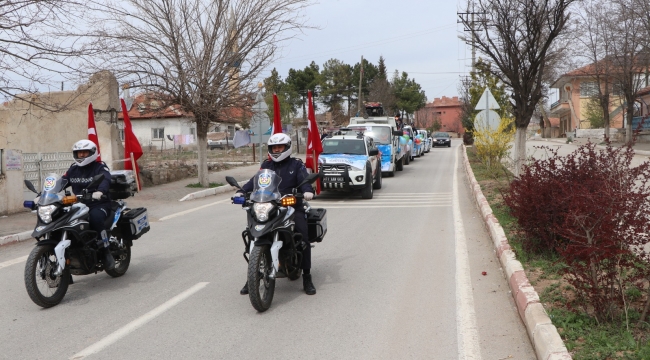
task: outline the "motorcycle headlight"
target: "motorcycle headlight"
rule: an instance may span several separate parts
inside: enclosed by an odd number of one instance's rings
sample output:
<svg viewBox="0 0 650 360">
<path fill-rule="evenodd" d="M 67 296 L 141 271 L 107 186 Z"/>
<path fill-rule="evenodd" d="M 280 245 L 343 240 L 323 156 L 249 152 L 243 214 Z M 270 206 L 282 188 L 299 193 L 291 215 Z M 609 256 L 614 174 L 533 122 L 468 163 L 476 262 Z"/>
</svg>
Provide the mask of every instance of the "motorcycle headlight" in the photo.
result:
<svg viewBox="0 0 650 360">
<path fill-rule="evenodd" d="M 270 211 L 275 207 L 272 203 L 256 203 L 254 204 L 253 205 L 253 213 L 256 219 L 261 222 L 267 221 L 269 219 L 269 215 Z"/>
<path fill-rule="evenodd" d="M 38 215 L 41 220 L 45 223 L 50 223 L 52 220 L 52 213 L 57 209 L 56 205 L 47 205 L 45 206 L 40 206 L 38 209 Z"/>
</svg>

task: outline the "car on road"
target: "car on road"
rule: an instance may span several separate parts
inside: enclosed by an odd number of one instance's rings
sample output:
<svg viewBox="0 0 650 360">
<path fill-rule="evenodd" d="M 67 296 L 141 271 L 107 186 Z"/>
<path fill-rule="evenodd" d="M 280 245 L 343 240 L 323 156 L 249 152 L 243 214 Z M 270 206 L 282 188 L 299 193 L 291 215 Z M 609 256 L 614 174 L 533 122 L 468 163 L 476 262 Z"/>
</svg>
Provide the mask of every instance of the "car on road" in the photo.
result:
<svg viewBox="0 0 650 360">
<path fill-rule="evenodd" d="M 234 148 L 233 139 L 223 139 L 219 140 L 208 140 L 208 147 L 210 150 L 217 149 L 221 149 Z"/>
<path fill-rule="evenodd" d="M 374 190 L 382 188 L 381 156 L 373 138 L 359 134 L 338 135 L 326 138 L 322 142 L 323 151 L 319 156 L 319 171 L 322 175 L 320 188 L 324 191 L 349 191 L 360 190 L 363 199 L 372 199 Z"/>
<path fill-rule="evenodd" d="M 433 136 L 433 141 L 432 146 L 445 146 L 450 147 L 451 145 L 451 136 L 446 132 L 435 132 Z"/>
</svg>

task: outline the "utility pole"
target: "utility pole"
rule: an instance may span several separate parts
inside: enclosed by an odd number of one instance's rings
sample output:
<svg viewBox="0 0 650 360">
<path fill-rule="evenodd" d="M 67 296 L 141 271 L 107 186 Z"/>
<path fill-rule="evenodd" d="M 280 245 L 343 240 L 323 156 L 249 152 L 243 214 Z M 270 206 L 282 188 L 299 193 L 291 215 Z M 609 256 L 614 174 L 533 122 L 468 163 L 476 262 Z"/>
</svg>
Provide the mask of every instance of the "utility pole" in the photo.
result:
<svg viewBox="0 0 650 360">
<path fill-rule="evenodd" d="M 470 32 L 472 37 L 471 39 L 472 57 L 472 71 L 475 72 L 476 58 L 476 47 L 475 26 L 477 22 L 475 19 L 475 15 L 483 14 L 485 13 L 479 13 L 472 11 L 470 12 L 468 7 L 468 11 L 463 13 L 457 12 L 459 19 L 456 23 L 462 23 L 464 26 L 464 31 Z"/>
<path fill-rule="evenodd" d="M 362 88 L 363 70 L 363 56 L 361 56 L 360 69 L 360 78 L 359 82 L 358 99 L 358 116 L 362 116 L 361 111 L 361 92 Z"/>
</svg>

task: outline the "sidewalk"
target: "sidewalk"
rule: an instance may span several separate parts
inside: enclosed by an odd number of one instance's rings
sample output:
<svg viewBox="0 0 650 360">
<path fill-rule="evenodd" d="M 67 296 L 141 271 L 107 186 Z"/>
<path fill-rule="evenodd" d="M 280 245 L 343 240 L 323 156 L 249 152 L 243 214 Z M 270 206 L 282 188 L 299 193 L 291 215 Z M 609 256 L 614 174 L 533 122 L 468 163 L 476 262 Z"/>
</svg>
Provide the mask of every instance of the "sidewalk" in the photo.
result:
<svg viewBox="0 0 650 360">
<path fill-rule="evenodd" d="M 135 194 L 131 201 L 137 202 L 137 206 L 147 207 L 148 208 L 172 202 L 178 201 L 185 196 L 192 193 L 205 190 L 201 188 L 192 188 L 186 187 L 188 184 L 197 183 L 197 177 L 192 177 L 186 179 L 151 187 L 144 188 L 141 192 Z M 26 210 L 26 211 L 4 216 L 0 216 L 0 245 L 4 244 L 3 237 L 33 230 L 36 223 L 36 214 Z M 259 164 L 236 166 L 231 169 L 213 172 L 209 174 L 209 181 L 220 183 L 226 185 L 225 176 L 232 176 L 238 181 L 247 180 L 251 178 L 259 168 Z M 305 160 L 305 154 L 296 154 L 295 157 Z"/>
<path fill-rule="evenodd" d="M 645 156 L 650 156 L 650 142 L 638 142 L 633 145 L 636 155 Z M 577 138 L 572 141 L 574 142 L 568 143 L 578 147 L 585 144 L 589 141 L 593 143 L 597 144 L 597 147 L 605 147 L 599 144 L 604 144 L 602 140 L 595 138 Z M 527 140 L 544 141 L 558 143 L 567 144 L 566 138 L 553 138 L 547 139 L 534 137 Z M 621 142 L 612 142 L 612 147 L 621 147 L 625 144 Z"/>
</svg>

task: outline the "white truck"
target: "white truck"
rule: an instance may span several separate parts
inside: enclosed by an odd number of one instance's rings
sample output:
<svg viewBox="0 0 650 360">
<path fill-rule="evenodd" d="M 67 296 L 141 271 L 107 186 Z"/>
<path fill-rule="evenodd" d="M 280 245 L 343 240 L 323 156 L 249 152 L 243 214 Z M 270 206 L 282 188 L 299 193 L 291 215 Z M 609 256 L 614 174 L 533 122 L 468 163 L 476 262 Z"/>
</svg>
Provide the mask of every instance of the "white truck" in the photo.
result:
<svg viewBox="0 0 650 360">
<path fill-rule="evenodd" d="M 403 171 L 403 165 L 408 164 L 409 157 L 404 155 L 409 154 L 408 143 L 400 140 L 403 134 L 402 131 L 397 129 L 397 125 L 393 117 L 383 116 L 383 109 L 381 109 L 381 103 L 364 103 L 368 114 L 372 114 L 377 116 L 355 117 L 351 118 L 349 124 L 346 128 L 353 131 L 361 131 L 367 136 L 371 137 L 376 144 L 381 155 L 381 171 L 389 176 L 394 176 L 395 171 Z"/>
</svg>

